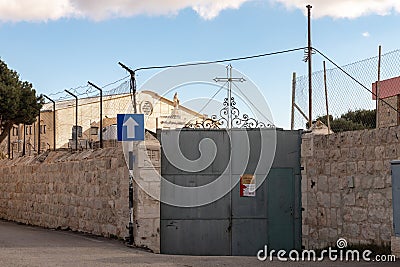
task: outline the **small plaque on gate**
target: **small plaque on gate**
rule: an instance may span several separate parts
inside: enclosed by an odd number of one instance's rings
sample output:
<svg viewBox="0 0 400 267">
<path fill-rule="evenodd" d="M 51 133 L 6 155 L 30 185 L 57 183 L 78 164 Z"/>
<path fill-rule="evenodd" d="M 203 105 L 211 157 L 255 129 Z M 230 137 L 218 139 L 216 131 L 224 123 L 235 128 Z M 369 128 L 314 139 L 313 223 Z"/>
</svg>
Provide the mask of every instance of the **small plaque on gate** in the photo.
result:
<svg viewBox="0 0 400 267">
<path fill-rule="evenodd" d="M 245 174 L 240 177 L 240 197 L 255 197 L 256 189 L 256 183 L 255 176 L 251 174 Z"/>
</svg>

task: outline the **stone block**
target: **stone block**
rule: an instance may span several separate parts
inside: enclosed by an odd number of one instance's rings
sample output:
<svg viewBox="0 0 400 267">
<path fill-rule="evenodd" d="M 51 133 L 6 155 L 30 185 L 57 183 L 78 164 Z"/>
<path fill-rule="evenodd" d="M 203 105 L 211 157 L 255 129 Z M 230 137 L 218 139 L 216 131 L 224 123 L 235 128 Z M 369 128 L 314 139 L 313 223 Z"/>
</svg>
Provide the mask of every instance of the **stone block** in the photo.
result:
<svg viewBox="0 0 400 267">
<path fill-rule="evenodd" d="M 368 195 L 368 204 L 371 206 L 379 206 L 386 207 L 388 206 L 387 202 L 386 195 L 385 195 L 381 193 L 369 192 Z"/>
<path fill-rule="evenodd" d="M 391 224 L 386 223 L 381 225 L 379 230 L 380 234 L 380 240 L 384 243 L 389 243 L 391 239 L 391 236 L 393 236 L 394 232 L 392 227 Z"/>
<path fill-rule="evenodd" d="M 342 147 L 340 150 L 340 154 L 341 158 L 348 159 L 350 156 L 350 148 L 346 147 Z"/>
<path fill-rule="evenodd" d="M 303 135 L 302 139 L 301 152 L 302 157 L 312 157 L 313 155 L 313 142 L 312 135 Z"/>
<path fill-rule="evenodd" d="M 392 160 L 397 159 L 397 147 L 395 145 L 391 144 L 392 145 L 387 145 L 385 149 L 385 153 L 384 157 L 387 159 Z"/>
<path fill-rule="evenodd" d="M 384 170 L 383 166 L 384 168 L 383 162 L 382 160 L 378 160 L 374 162 L 374 169 L 376 172 L 380 172 Z"/>
<path fill-rule="evenodd" d="M 361 238 L 366 240 L 370 242 L 371 243 L 375 242 L 377 239 L 377 234 L 379 233 L 368 224 L 363 224 L 361 227 Z"/>
<path fill-rule="evenodd" d="M 347 165 L 347 174 L 350 175 L 355 175 L 357 172 L 357 163 L 355 162 L 348 162 Z"/>
<path fill-rule="evenodd" d="M 365 146 L 364 152 L 365 158 L 370 161 L 371 161 L 375 160 L 376 156 L 375 151 L 375 147 L 373 146 L 367 146 L 366 148 Z M 381 158 L 376 158 L 379 159 L 383 159 Z"/>
<path fill-rule="evenodd" d="M 343 232 L 341 234 L 346 237 L 348 236 L 351 237 L 359 237 L 360 232 L 360 228 L 358 224 L 354 223 L 350 223 L 348 224 L 344 224 L 343 227 Z"/>
<path fill-rule="evenodd" d="M 340 159 L 341 155 L 341 153 L 340 149 L 332 149 L 330 150 L 329 151 L 329 156 L 330 160 L 336 161 Z"/>
<path fill-rule="evenodd" d="M 328 177 L 326 176 L 319 176 L 317 182 L 317 187 L 318 191 L 324 192 L 328 192 Z"/>
<path fill-rule="evenodd" d="M 392 236 L 391 237 L 391 251 L 392 255 L 394 255 L 397 257 L 395 258 L 400 258 L 400 237 Z"/>
<path fill-rule="evenodd" d="M 330 196 L 331 196 L 329 193 L 317 192 L 316 197 L 317 195 L 317 202 L 318 206 L 329 207 L 331 206 L 330 200 Z"/>
<path fill-rule="evenodd" d="M 342 162 L 338 164 L 338 174 L 341 175 L 346 175 L 347 173 L 347 164 L 346 162 Z"/>
<path fill-rule="evenodd" d="M 361 222 L 367 220 L 368 216 L 368 210 L 367 208 L 357 207 L 344 207 L 343 210 L 343 217 L 344 225 L 348 222 Z"/>
<path fill-rule="evenodd" d="M 361 188 L 364 189 L 371 189 L 373 185 L 374 177 L 375 176 L 365 175 L 361 180 Z"/>
<path fill-rule="evenodd" d="M 389 218 L 389 210 L 384 207 L 378 206 L 374 206 L 376 207 L 370 207 L 368 210 L 368 216 L 370 221 L 373 222 L 384 222 L 388 220 Z"/>
<path fill-rule="evenodd" d="M 330 204 L 331 202 L 331 207 L 341 207 L 341 198 L 340 193 L 331 193 L 331 199 Z"/>
<path fill-rule="evenodd" d="M 385 147 L 383 146 L 376 146 L 375 149 L 375 158 L 378 159 L 383 159 L 385 154 Z"/>
<path fill-rule="evenodd" d="M 362 207 L 368 207 L 369 205 L 368 195 L 368 191 L 361 191 L 356 193 L 356 198 L 355 205 Z"/>
</svg>

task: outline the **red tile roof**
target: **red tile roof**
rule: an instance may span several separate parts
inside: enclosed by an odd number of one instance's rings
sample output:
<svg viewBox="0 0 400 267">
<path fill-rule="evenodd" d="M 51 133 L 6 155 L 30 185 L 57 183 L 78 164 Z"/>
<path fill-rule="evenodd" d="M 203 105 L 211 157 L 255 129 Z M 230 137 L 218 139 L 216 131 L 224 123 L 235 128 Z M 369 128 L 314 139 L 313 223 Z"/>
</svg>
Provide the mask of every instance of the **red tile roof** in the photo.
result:
<svg viewBox="0 0 400 267">
<path fill-rule="evenodd" d="M 384 80 L 380 82 L 379 97 L 382 99 L 394 96 L 400 94 L 400 75 L 399 77 L 395 77 L 390 79 Z M 372 93 L 373 91 L 372 98 L 374 100 L 376 100 L 376 82 L 372 84 Z"/>
</svg>

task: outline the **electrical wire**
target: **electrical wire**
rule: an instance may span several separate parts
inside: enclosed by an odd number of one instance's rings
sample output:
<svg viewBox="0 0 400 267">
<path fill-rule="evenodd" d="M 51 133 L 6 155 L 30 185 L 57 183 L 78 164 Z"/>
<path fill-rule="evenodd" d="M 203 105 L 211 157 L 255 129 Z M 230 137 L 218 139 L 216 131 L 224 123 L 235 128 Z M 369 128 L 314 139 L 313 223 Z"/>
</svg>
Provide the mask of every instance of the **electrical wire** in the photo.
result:
<svg viewBox="0 0 400 267">
<path fill-rule="evenodd" d="M 172 65 L 156 66 L 144 67 L 138 68 L 132 71 L 134 73 L 137 71 L 143 70 L 158 69 L 173 68 L 182 67 L 193 66 L 204 65 L 220 63 L 230 62 L 244 60 L 257 58 L 276 55 L 293 52 L 306 49 L 308 47 L 300 47 L 302 48 L 297 48 L 284 50 L 273 52 L 261 54 L 242 57 L 238 57 L 234 58 L 226 59 L 211 61 L 200 62 Z"/>
</svg>

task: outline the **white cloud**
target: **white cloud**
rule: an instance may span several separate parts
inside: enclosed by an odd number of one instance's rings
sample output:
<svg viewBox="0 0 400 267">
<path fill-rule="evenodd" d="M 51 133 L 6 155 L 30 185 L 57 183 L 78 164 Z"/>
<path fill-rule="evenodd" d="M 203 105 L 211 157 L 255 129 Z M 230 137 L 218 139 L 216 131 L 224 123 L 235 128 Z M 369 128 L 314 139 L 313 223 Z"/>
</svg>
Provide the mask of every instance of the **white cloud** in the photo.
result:
<svg viewBox="0 0 400 267">
<path fill-rule="evenodd" d="M 289 9 L 297 8 L 303 10 L 304 13 L 306 13 L 306 5 L 310 3 L 313 7 L 312 10 L 312 14 L 314 18 L 318 18 L 327 16 L 335 18 L 355 18 L 366 15 L 374 14 L 383 15 L 387 15 L 393 12 L 400 13 L 400 1 L 396 0 L 333 0 L 329 1 L 325 0 L 271 0 L 274 2 L 282 4 Z"/>
<path fill-rule="evenodd" d="M 251 0 L 156 0 L 0 0 L 0 21 L 39 21 L 56 20 L 61 18 L 76 17 L 84 17 L 96 20 L 102 20 L 114 17 L 128 17 L 142 14 L 151 15 L 173 15 L 186 8 L 191 8 L 199 14 L 203 19 L 212 19 L 219 15 L 222 10 L 229 9 L 238 9 L 243 3 Z"/>
<path fill-rule="evenodd" d="M 369 32 L 365 32 L 361 34 L 363 35 L 362 36 L 367 38 L 370 37 L 370 33 Z"/>
<path fill-rule="evenodd" d="M 373 14 L 386 15 L 395 12 L 400 13 L 400 0 L 290 0 L 0 0 L 0 21 L 39 21 L 56 20 L 61 18 L 78 17 L 82 17 L 97 20 L 102 20 L 115 17 L 129 17 L 142 14 L 149 15 L 174 15 L 183 9 L 190 8 L 197 12 L 203 19 L 212 19 L 219 15 L 222 10 L 229 9 L 238 9 L 244 2 L 259 1 L 283 5 L 288 9 L 299 9 L 306 13 L 305 5 L 310 4 L 313 6 L 312 13 L 314 18 L 318 18 L 326 16 L 337 18 L 354 18 L 366 15 Z"/>
</svg>

